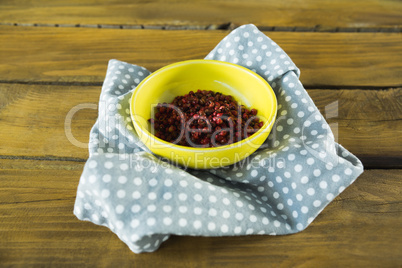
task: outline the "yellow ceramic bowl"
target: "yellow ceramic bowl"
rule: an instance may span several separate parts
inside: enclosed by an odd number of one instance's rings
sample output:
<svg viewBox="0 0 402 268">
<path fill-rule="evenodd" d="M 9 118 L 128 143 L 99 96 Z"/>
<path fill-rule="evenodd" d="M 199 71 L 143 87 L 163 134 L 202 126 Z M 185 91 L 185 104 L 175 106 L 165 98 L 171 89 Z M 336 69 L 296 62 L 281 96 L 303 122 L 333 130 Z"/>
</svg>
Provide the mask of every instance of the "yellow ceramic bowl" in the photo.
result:
<svg viewBox="0 0 402 268">
<path fill-rule="evenodd" d="M 131 114 L 135 129 L 141 141 L 155 154 L 166 158 L 173 162 L 183 166 L 198 169 L 206 169 L 227 166 L 246 158 L 261 146 L 271 130 L 275 120 L 277 109 L 276 97 L 271 87 L 265 80 L 255 73 L 241 66 L 224 62 L 211 60 L 191 60 L 171 64 L 156 71 L 143 80 L 134 91 L 131 101 Z M 151 114 L 157 104 L 165 102 L 170 103 L 177 96 L 186 94 L 191 91 L 210 90 L 227 95 L 231 95 L 240 103 L 249 108 L 259 109 L 257 115 L 264 123 L 263 128 L 248 138 L 234 144 L 211 148 L 195 148 L 176 145 L 160 139 L 154 136 L 151 126 L 147 120 L 151 118 Z"/>
</svg>

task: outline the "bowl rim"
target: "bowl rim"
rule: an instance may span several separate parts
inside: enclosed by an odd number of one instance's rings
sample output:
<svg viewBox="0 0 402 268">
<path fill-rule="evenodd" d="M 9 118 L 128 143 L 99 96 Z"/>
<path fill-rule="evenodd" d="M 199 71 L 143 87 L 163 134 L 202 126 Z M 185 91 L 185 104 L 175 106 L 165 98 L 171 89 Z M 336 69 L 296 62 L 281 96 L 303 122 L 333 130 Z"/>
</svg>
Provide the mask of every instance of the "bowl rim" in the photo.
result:
<svg viewBox="0 0 402 268">
<path fill-rule="evenodd" d="M 141 132 L 141 135 L 146 135 L 148 139 L 153 139 L 162 145 L 167 146 L 163 148 L 174 148 L 181 151 L 194 152 L 214 152 L 228 150 L 241 146 L 245 143 L 250 143 L 256 139 L 266 131 L 270 132 L 271 125 L 275 122 L 277 114 L 277 99 L 275 93 L 272 88 L 266 80 L 256 73 L 245 67 L 233 63 L 216 60 L 204 59 L 195 59 L 193 60 L 188 60 L 176 62 L 165 66 L 153 72 L 142 80 L 133 90 L 130 100 L 130 114 L 135 130 Z M 135 118 L 134 109 L 134 104 L 138 95 L 139 90 L 146 83 L 155 76 L 167 70 L 178 66 L 190 64 L 219 64 L 232 67 L 233 68 L 237 68 L 253 76 L 267 86 L 268 90 L 271 93 L 274 105 L 273 110 L 273 114 L 270 121 L 265 122 L 262 128 L 261 128 L 255 133 L 249 137 L 240 141 L 231 144 L 214 147 L 209 147 L 205 148 L 201 147 L 192 147 L 184 146 L 168 142 L 158 138 L 147 130 L 140 124 L 139 124 Z"/>
</svg>

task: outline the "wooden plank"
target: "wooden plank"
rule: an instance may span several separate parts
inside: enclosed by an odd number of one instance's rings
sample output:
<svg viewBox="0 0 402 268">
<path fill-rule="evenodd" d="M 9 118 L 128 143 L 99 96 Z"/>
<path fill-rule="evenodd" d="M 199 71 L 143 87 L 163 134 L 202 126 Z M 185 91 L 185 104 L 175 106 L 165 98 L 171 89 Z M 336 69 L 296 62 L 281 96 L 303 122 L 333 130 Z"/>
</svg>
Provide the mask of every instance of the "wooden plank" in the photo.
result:
<svg viewBox="0 0 402 268">
<path fill-rule="evenodd" d="M 0 156 L 5 157 L 46 157 L 51 158 L 58 157 L 83 161 L 88 157 L 87 149 L 78 147 L 68 140 L 64 127 L 65 119 L 69 111 L 77 105 L 84 104 L 84 109 L 79 110 L 72 119 L 72 135 L 78 142 L 87 143 L 90 130 L 97 117 L 97 111 L 91 107 L 97 105 L 101 88 L 100 86 L 70 86 L 6 84 L 0 84 L 0 120 L 4 131 L 0 131 Z M 401 167 L 402 151 L 402 123 L 401 119 L 402 113 L 401 88 L 384 90 L 308 90 L 309 94 L 328 121 L 336 134 L 338 142 L 362 159 L 367 167 Z"/>
<path fill-rule="evenodd" d="M 228 31 L 181 31 L 68 28 L 0 26 L 0 34 L 3 41 L 0 46 L 0 81 L 83 82 L 99 83 L 103 81 L 108 60 L 113 58 L 143 66 L 152 71 L 171 63 L 183 60 L 204 58 L 228 33 Z M 333 33 L 265 32 L 284 49 L 301 70 L 301 80 L 305 87 L 381 87 L 402 86 L 402 56 L 402 33 Z"/>
<path fill-rule="evenodd" d="M 1 160 L 0 165 L 0 252 L 1 266 L 73 266 L 90 264 L 94 266 L 130 266 L 134 263 L 139 267 L 214 267 L 218 266 L 233 267 L 264 267 L 268 264 L 272 266 L 345 267 L 397 267 L 402 261 L 402 246 L 401 195 L 402 181 L 401 170 L 367 170 L 325 209 L 307 229 L 300 233 L 286 236 L 252 236 L 211 238 L 205 237 L 174 236 L 164 243 L 158 251 L 150 254 L 134 254 L 108 229 L 91 223 L 79 221 L 72 213 L 78 182 L 84 163 L 62 161 Z"/>
<path fill-rule="evenodd" d="M 102 1 L 86 0 L 82 1 L 78 0 L 71 1 L 64 0 L 56 1 L 42 0 L 33 2 L 26 0 L 15 1 L 11 0 L 2 0 L 0 7 L 0 23 L 40 24 L 95 25 L 124 25 L 167 26 L 193 26 L 205 28 L 212 25 L 216 27 L 224 24 L 231 23 L 238 25 L 249 23 L 253 23 L 259 26 L 296 27 L 313 28 L 319 25 L 325 28 L 347 27 L 358 28 L 392 28 L 401 26 L 402 3 L 398 1 L 386 0 L 372 0 L 368 1 L 360 0 L 352 1 L 344 0 L 334 1 L 328 0 L 316 1 L 310 0 L 306 1 L 290 0 L 285 2 L 272 0 L 260 1 L 256 0 L 240 1 L 213 0 L 179 1 L 174 0 L 128 1 L 114 0 Z"/>
<path fill-rule="evenodd" d="M 308 90 L 309 94 L 330 125 L 337 141 L 352 152 L 356 154 L 367 168 L 385 168 L 402 167 L 402 141 L 400 137 L 402 136 L 402 91 L 399 87 L 398 89 L 378 90 Z"/>
</svg>

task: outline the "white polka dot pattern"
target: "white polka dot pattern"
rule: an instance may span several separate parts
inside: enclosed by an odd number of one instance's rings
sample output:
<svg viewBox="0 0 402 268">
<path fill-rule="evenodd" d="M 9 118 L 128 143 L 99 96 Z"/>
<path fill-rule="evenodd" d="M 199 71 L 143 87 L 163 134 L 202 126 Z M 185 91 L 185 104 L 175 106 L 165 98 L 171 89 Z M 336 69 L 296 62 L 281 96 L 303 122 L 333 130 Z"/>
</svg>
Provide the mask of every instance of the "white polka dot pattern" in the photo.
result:
<svg viewBox="0 0 402 268">
<path fill-rule="evenodd" d="M 357 158 L 335 142 L 330 128 L 299 81 L 300 72 L 283 50 L 253 25 L 244 25 L 231 32 L 206 58 L 236 63 L 252 70 L 267 80 L 275 91 L 278 101 L 278 116 L 272 132 L 262 147 L 244 161 L 228 167 L 212 170 L 187 170 L 174 166 L 151 154 L 139 140 L 132 126 L 130 117 L 129 103 L 132 91 L 150 72 L 142 67 L 115 60 L 110 61 L 100 97 L 98 120 L 91 131 L 89 147 L 90 156 L 86 164 L 78 186 L 74 213 L 80 219 L 107 226 L 135 253 L 154 251 L 172 235 L 210 236 L 261 234 L 280 235 L 298 232 L 306 228 L 323 209 L 330 202 L 360 175 L 364 168 Z"/>
</svg>

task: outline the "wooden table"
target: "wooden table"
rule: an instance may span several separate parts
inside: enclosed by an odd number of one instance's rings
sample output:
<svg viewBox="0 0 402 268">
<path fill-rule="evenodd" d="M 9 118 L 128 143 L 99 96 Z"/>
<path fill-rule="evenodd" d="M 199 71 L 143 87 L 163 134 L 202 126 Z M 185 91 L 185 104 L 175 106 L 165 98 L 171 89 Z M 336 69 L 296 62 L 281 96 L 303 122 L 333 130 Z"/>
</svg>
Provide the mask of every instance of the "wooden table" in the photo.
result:
<svg viewBox="0 0 402 268">
<path fill-rule="evenodd" d="M 49 0 L 27 1 L 2 0 L 0 6 L 0 266 L 43 267 L 81 266 L 142 267 L 265 267 L 269 266 L 292 267 L 402 267 L 402 207 L 401 203 L 402 169 L 402 2 L 389 0 L 256 1 L 227 1 L 223 0 L 167 1 L 158 0 L 140 1 Z M 73 214 L 76 190 L 88 153 L 87 149 L 74 146 L 66 137 L 64 123 L 67 113 L 77 105 L 85 103 L 96 107 L 108 60 L 112 58 L 143 66 L 152 71 L 175 61 L 203 58 L 232 28 L 252 22 L 287 52 L 301 70 L 301 81 L 324 115 L 326 105 L 338 100 L 339 112 L 327 121 L 338 125 L 338 142 L 360 158 L 365 166 L 365 172 L 324 210 L 306 230 L 298 234 L 285 236 L 254 236 L 214 238 L 173 236 L 156 252 L 149 254 L 135 254 L 108 229 L 78 220 Z M 97 117 L 97 109 L 84 109 L 75 114 L 71 125 L 74 138 L 83 143 L 88 141 L 89 132 Z"/>
</svg>

